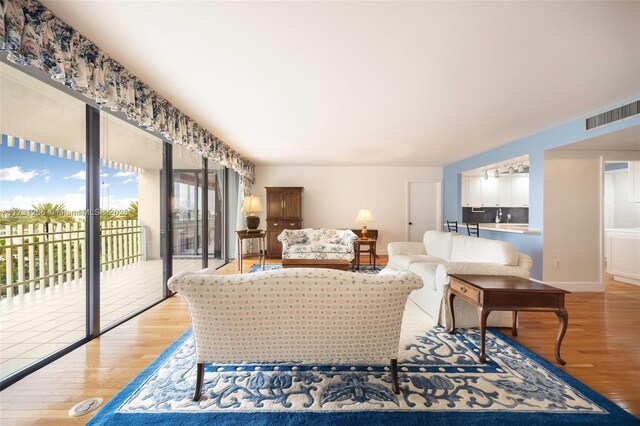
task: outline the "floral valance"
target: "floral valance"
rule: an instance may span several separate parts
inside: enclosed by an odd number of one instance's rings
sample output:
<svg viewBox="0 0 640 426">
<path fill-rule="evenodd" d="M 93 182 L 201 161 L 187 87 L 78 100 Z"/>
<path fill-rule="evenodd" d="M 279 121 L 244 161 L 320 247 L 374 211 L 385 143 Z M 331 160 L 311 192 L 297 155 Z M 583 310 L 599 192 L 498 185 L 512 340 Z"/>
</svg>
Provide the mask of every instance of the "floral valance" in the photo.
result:
<svg viewBox="0 0 640 426">
<path fill-rule="evenodd" d="M 147 129 L 158 132 L 171 141 L 188 146 L 206 157 L 238 172 L 241 177 L 243 187 L 249 188 L 255 179 L 254 164 L 242 156 L 178 109 L 81 34 L 59 19 L 49 10 L 35 0 L 0 0 L 0 50 L 8 51 L 8 59 L 17 64 L 34 66 L 51 75 L 52 79 L 61 82 L 100 104 L 110 108 L 114 111 L 121 111 Z"/>
</svg>

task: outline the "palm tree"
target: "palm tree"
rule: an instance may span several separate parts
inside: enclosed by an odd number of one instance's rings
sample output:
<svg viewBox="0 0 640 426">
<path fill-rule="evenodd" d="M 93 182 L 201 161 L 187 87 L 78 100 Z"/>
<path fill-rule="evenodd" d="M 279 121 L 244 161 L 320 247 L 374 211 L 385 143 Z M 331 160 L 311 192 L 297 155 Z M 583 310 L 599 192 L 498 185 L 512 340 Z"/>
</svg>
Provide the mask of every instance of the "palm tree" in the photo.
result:
<svg viewBox="0 0 640 426">
<path fill-rule="evenodd" d="M 52 223 L 71 223 L 75 221 L 74 217 L 68 212 L 63 204 L 42 203 L 40 204 L 32 205 L 32 209 L 34 212 L 32 223 L 44 224 L 45 226 L 46 239 L 48 240 L 50 230 L 48 226 Z"/>
<path fill-rule="evenodd" d="M 24 214 L 24 210 L 16 208 L 11 208 L 11 209 L 0 211 L 0 226 L 5 225 L 16 225 L 28 223 L 30 222 L 30 217 Z"/>
<path fill-rule="evenodd" d="M 137 220 L 138 218 L 138 201 L 134 201 L 129 204 L 129 205 L 126 211 L 122 216 L 122 219 L 127 220 Z"/>
<path fill-rule="evenodd" d="M 108 221 L 119 220 L 121 217 L 116 210 L 110 209 L 101 209 L 100 212 L 100 221 Z"/>
</svg>

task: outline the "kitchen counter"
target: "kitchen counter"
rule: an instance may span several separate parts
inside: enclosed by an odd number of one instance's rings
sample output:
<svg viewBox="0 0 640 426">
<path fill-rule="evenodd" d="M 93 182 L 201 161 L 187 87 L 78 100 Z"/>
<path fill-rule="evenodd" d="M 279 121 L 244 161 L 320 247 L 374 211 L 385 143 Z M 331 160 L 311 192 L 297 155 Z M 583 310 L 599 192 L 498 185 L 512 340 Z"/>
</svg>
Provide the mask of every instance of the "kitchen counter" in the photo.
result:
<svg viewBox="0 0 640 426">
<path fill-rule="evenodd" d="M 524 234 L 531 234 L 533 235 L 542 233 L 540 231 L 534 230 L 529 229 L 529 225 L 526 223 L 483 223 L 479 223 L 479 229 L 488 231 L 501 232 Z M 459 223 L 458 228 L 458 232 L 464 234 L 466 233 L 466 225 L 463 223 Z M 446 222 L 444 225 L 446 230 Z"/>
<path fill-rule="evenodd" d="M 536 230 L 529 229 L 529 225 L 525 223 L 524 224 L 506 223 L 480 223 L 478 227 L 482 230 L 486 230 L 498 232 L 504 232 L 524 234 L 540 234 L 540 232 Z"/>
</svg>

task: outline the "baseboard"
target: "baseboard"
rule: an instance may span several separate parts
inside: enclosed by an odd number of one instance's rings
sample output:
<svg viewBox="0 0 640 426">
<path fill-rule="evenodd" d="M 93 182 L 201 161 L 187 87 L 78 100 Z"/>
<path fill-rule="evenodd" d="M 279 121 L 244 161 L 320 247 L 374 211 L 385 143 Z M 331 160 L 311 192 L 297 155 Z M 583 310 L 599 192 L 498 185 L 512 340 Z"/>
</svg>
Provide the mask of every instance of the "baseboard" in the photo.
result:
<svg viewBox="0 0 640 426">
<path fill-rule="evenodd" d="M 531 280 L 536 282 L 555 287 L 565 290 L 573 292 L 604 292 L 605 288 L 603 283 L 597 282 L 548 282 L 535 279 L 532 278 Z"/>
<path fill-rule="evenodd" d="M 614 273 L 612 278 L 616 281 L 622 282 L 634 285 L 640 286 L 640 279 L 637 278 L 624 275 L 619 275 Z"/>
</svg>

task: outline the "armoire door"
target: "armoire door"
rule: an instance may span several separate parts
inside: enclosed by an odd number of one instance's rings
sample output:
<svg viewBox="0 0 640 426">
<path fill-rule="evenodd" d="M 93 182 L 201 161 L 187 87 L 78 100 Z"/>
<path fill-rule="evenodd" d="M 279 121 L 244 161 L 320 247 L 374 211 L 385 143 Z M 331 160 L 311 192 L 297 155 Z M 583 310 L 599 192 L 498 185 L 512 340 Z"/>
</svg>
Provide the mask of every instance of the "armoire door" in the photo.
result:
<svg viewBox="0 0 640 426">
<path fill-rule="evenodd" d="M 301 218 L 301 191 L 287 191 L 282 193 L 283 207 L 283 213 L 281 217 L 286 218 Z"/>
</svg>

